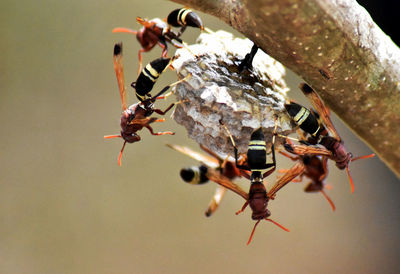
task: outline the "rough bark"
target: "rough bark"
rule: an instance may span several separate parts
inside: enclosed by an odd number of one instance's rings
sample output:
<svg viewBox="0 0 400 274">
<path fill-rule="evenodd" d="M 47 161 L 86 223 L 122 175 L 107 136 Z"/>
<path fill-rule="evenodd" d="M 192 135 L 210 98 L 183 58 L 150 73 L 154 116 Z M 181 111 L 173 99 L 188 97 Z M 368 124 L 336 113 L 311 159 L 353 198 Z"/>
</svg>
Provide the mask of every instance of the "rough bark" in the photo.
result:
<svg viewBox="0 0 400 274">
<path fill-rule="evenodd" d="M 231 0 L 171 0 L 181 4 L 218 17 L 256 43 L 267 53 L 299 75 L 318 92 L 328 106 L 361 138 L 365 141 L 400 178 L 400 49 L 376 25 L 366 11 L 353 0 Z"/>
</svg>

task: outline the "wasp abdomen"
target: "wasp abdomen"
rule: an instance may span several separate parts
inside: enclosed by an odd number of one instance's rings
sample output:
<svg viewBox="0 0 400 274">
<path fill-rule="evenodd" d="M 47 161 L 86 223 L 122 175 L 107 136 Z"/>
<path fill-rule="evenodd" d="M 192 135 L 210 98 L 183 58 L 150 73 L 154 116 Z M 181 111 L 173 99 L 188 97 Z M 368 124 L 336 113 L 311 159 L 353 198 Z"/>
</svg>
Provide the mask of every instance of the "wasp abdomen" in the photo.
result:
<svg viewBox="0 0 400 274">
<path fill-rule="evenodd" d="M 313 136 L 316 136 L 320 130 L 320 125 L 316 117 L 306 108 L 296 103 L 292 102 L 289 104 L 285 104 L 285 107 L 287 111 L 295 123 L 297 125 L 303 130 Z"/>
<path fill-rule="evenodd" d="M 135 82 L 130 85 L 136 89 L 136 93 L 139 99 L 144 99 L 143 97 L 151 91 L 155 83 L 158 79 L 161 73 L 167 68 L 171 61 L 171 58 L 165 58 L 161 57 L 151 62 L 144 67 L 139 75 L 136 82 Z"/>
<path fill-rule="evenodd" d="M 171 12 L 168 16 L 167 20 L 168 24 L 169 24 L 175 27 L 186 26 L 196 27 L 202 29 L 204 29 L 203 24 L 200 18 L 196 13 L 189 9 L 183 8 L 179 9 L 177 9 Z"/>
<path fill-rule="evenodd" d="M 250 141 L 247 154 L 248 164 L 251 169 L 252 170 L 263 169 L 265 168 L 266 160 L 266 145 L 265 141 L 253 140 L 251 141 Z"/>
<path fill-rule="evenodd" d="M 192 184 L 203 184 L 208 182 L 208 179 L 206 175 L 207 171 L 207 167 L 203 165 L 199 167 L 196 167 L 198 166 L 187 168 L 181 169 L 180 174 L 181 178 L 186 182 Z"/>
</svg>

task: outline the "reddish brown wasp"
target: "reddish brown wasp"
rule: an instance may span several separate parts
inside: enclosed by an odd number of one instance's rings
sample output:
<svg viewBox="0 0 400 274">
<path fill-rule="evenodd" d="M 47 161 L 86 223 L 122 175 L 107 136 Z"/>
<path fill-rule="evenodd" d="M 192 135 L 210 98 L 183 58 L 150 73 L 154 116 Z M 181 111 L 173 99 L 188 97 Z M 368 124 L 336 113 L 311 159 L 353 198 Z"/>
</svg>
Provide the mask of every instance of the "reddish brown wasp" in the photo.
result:
<svg viewBox="0 0 400 274">
<path fill-rule="evenodd" d="M 230 180 L 227 180 L 226 177 L 219 174 L 213 171 L 208 170 L 206 174 L 209 179 L 233 191 L 243 197 L 246 201 L 241 209 L 236 214 L 242 213 L 249 204 L 252 211 L 252 219 L 257 221 L 247 244 L 251 242 L 254 232 L 259 222 L 264 219 L 273 223 L 286 231 L 290 231 L 288 229 L 268 218 L 271 214 L 267 208 L 269 199 L 274 198 L 277 191 L 296 177 L 299 173 L 295 174 L 295 170 L 304 165 L 298 163 L 287 173 L 282 176 L 275 184 L 271 190 L 267 193 L 263 180 L 265 178 L 271 174 L 276 169 L 275 150 L 275 133 L 273 137 L 271 149 L 272 155 L 272 163 L 267 163 L 267 147 L 262 129 L 262 127 L 254 131 L 250 138 L 247 154 L 247 159 L 246 164 L 239 163 L 238 158 L 238 151 L 233 138 L 226 126 L 224 126 L 228 133 L 234 149 L 236 167 L 245 171 L 250 171 L 250 175 L 246 173 L 242 173 L 243 176 L 250 180 L 250 189 L 248 194 L 242 190 Z M 277 119 L 275 122 L 275 132 L 277 128 Z M 262 171 L 268 169 L 268 171 L 262 173 Z"/>
<path fill-rule="evenodd" d="M 317 192 L 321 192 L 326 199 L 334 212 L 335 206 L 333 202 L 324 190 L 325 186 L 325 182 L 324 181 L 328 174 L 328 169 L 327 164 L 328 158 L 325 156 L 321 156 L 310 154 L 297 155 L 293 156 L 283 151 L 279 151 L 279 153 L 287 157 L 293 161 L 299 162 L 303 164 L 304 168 L 303 170 L 299 169 L 296 171 L 301 172 L 298 174 L 300 178 L 296 180 L 293 180 L 293 182 L 301 182 L 304 176 L 312 180 L 307 186 L 306 186 L 304 190 L 309 193 Z M 294 145 L 288 138 L 286 141 L 285 148 L 289 151 L 293 151 L 292 146 Z M 278 170 L 281 172 L 287 172 L 290 170 Z"/>
<path fill-rule="evenodd" d="M 166 119 L 158 119 L 154 117 L 148 117 L 154 112 L 163 115 L 171 109 L 176 103 L 171 104 L 167 109 L 163 111 L 159 109 L 154 108 L 154 102 L 159 99 L 164 99 L 166 96 L 160 96 L 172 86 L 184 81 L 186 78 L 165 87 L 155 96 L 127 107 L 126 100 L 126 92 L 124 82 L 124 73 L 122 59 L 122 42 L 114 45 L 114 52 L 113 56 L 114 66 L 118 83 L 121 100 L 123 113 L 121 119 L 120 125 L 121 125 L 121 135 L 112 135 L 104 136 L 105 139 L 116 138 L 120 138 L 124 139 L 124 142 L 118 158 L 118 164 L 121 165 L 121 159 L 123 151 L 127 142 L 133 143 L 141 140 L 140 136 L 136 133 L 144 127 L 148 129 L 152 135 L 167 135 L 165 134 L 173 135 L 173 132 L 154 132 L 150 124 L 156 122 L 162 122 Z"/>
<path fill-rule="evenodd" d="M 367 155 L 354 158 L 352 154 L 346 150 L 343 143 L 330 118 L 330 112 L 316 92 L 311 87 L 304 83 L 299 87 L 311 102 L 316 111 L 317 112 L 311 111 L 304 107 L 293 102 L 285 105 L 286 109 L 293 120 L 301 129 L 311 135 L 307 140 L 308 143 L 313 144 L 317 143 L 325 147 L 330 153 L 330 155 L 325 155 L 327 152 L 315 147 L 311 149 L 316 151 L 311 154 L 323 155 L 336 162 L 336 166 L 340 169 L 346 169 L 348 175 L 350 180 L 351 187 L 351 191 L 354 192 L 354 188 L 353 181 L 350 174 L 349 167 L 350 162 L 360 159 L 370 158 L 376 155 L 374 154 Z M 300 149 L 300 145 L 296 145 L 297 152 L 293 150 L 296 155 L 310 154 L 311 146 L 304 146 Z"/>
<path fill-rule="evenodd" d="M 149 52 L 157 43 L 162 49 L 162 57 L 166 57 L 168 49 L 167 42 L 172 44 L 175 48 L 183 48 L 183 41 L 178 37 L 182 34 L 180 33 L 175 33 L 166 22 L 158 18 L 147 20 L 140 17 L 136 17 L 137 22 L 143 26 L 139 31 L 137 31 L 127 28 L 114 28 L 112 32 L 122 32 L 134 34 L 141 45 L 141 48 L 138 53 L 139 62 L 138 75 L 142 69 L 142 52 Z M 176 24 L 186 28 L 186 25 L 195 26 L 204 29 L 204 28 L 200 19 L 195 13 L 185 9 L 183 13 L 173 11 L 169 17 L 170 23 Z"/>
<path fill-rule="evenodd" d="M 192 158 L 201 162 L 203 165 L 186 168 L 181 169 L 180 174 L 181 177 L 185 182 L 196 185 L 204 184 L 209 182 L 209 179 L 206 175 L 208 169 L 214 169 L 219 172 L 229 180 L 232 180 L 238 177 L 242 177 L 242 171 L 237 168 L 234 162 L 228 160 L 228 157 L 224 160 L 215 153 L 207 148 L 201 145 L 200 146 L 202 150 L 210 155 L 205 155 L 192 150 L 187 147 L 176 145 L 167 144 L 167 146 Z M 207 217 L 211 216 L 217 209 L 226 191 L 226 187 L 219 186 L 216 190 L 215 194 L 212 199 L 205 213 Z"/>
<path fill-rule="evenodd" d="M 267 192 L 263 182 L 252 182 L 248 193 L 225 176 L 216 170 L 211 168 L 208 168 L 205 174 L 212 181 L 234 192 L 245 199 L 245 203 L 241 210 L 240 210 L 235 214 L 238 214 L 244 210 L 249 204 L 253 212 L 252 215 L 252 219 L 257 221 L 254 226 L 248 241 L 247 246 L 251 242 L 256 228 L 259 222 L 264 219 L 273 223 L 285 231 L 289 232 L 289 230 L 278 223 L 269 218 L 271 214 L 267 207 L 270 199 L 275 199 L 276 193 L 284 186 L 300 174 L 304 168 L 303 163 L 297 162 L 292 168 L 276 181 L 272 188 Z"/>
</svg>

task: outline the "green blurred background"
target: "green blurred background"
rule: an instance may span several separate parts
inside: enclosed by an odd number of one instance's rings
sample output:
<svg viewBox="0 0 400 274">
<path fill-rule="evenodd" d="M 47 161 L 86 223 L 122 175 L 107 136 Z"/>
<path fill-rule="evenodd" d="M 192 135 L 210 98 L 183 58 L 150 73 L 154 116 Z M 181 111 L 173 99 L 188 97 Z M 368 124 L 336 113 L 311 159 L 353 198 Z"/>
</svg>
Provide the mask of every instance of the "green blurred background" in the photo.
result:
<svg viewBox="0 0 400 274">
<path fill-rule="evenodd" d="M 399 181 L 378 158 L 352 163 L 351 168 L 356 193 L 351 194 L 347 175 L 332 165 L 327 181 L 334 187 L 329 193 L 338 208 L 334 213 L 320 194 L 305 194 L 302 190 L 305 184 L 292 184 L 280 192 L 277 200 L 270 203 L 272 218 L 290 228 L 291 232 L 287 233 L 266 222 L 259 224 L 251 246 L 245 245 L 253 226 L 249 209 L 239 217 L 233 214 L 244 204 L 241 197 L 228 192 L 221 207 L 212 218 L 206 218 L 203 214 L 216 185 L 192 186 L 182 183 L 178 173 L 182 166 L 192 165 L 196 162 L 165 147 L 166 142 L 181 144 L 197 149 L 197 145 L 187 137 L 185 130 L 171 120 L 153 126 L 157 130 L 174 130 L 175 136 L 152 136 L 145 130 L 141 132 L 142 142 L 126 146 L 122 167 L 117 167 L 117 156 L 122 144 L 120 139 L 104 141 L 102 135 L 118 133 L 121 107 L 112 62 L 113 43 L 123 40 L 125 48 L 124 59 L 127 84 L 136 79 L 138 42 L 129 34 L 112 34 L 111 29 L 118 26 L 136 28 L 135 16 L 164 18 L 177 4 L 159 0 L 143 1 L 19 1 L 3 0 L 1 4 L 0 83 L 1 93 L 0 118 L 2 129 L 0 140 L 0 273 L 292 273 L 399 273 L 400 242 Z M 338 127 L 343 139 L 354 155 L 370 154 L 370 150 L 347 129 Z M 215 18 L 199 13 L 205 25 L 212 29 L 232 30 Z M 156 90 L 173 81 L 177 78 L 171 70 L 161 77 Z M 199 30 L 188 29 L 183 38 L 189 43 L 194 42 Z M 144 64 L 160 56 L 160 48 L 144 55 Z M 288 73 L 292 94 L 296 94 L 299 79 Z M 279 157 L 279 168 L 289 167 L 292 163 Z M 129 88 L 129 103 L 136 101 Z M 240 184 L 247 190 L 248 181 Z"/>
</svg>

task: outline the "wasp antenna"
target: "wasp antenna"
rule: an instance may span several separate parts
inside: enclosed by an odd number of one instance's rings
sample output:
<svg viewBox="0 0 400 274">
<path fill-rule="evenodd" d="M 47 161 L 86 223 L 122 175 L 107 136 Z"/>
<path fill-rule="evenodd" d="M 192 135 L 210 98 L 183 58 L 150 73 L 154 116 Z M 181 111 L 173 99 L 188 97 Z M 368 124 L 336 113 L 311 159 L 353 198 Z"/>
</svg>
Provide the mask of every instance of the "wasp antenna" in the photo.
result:
<svg viewBox="0 0 400 274">
<path fill-rule="evenodd" d="M 373 152 L 372 154 L 361 156 L 356 157 L 351 159 L 351 162 L 361 159 L 365 159 L 374 157 L 375 155 Z"/>
<path fill-rule="evenodd" d="M 255 230 L 257 226 L 261 220 L 258 220 L 254 226 L 248 241 L 247 244 L 248 245 L 249 245 L 253 237 Z"/>
<path fill-rule="evenodd" d="M 122 156 L 126 143 L 126 141 L 124 141 L 123 145 L 119 154 L 118 161 L 118 165 L 121 166 L 121 160 Z"/>
<path fill-rule="evenodd" d="M 347 165 L 346 169 L 349 179 L 351 186 L 351 192 L 354 193 L 354 186 L 352 178 L 350 174 L 350 171 L 348 166 Z"/>
<path fill-rule="evenodd" d="M 122 136 L 120 135 L 107 135 L 103 137 L 105 138 L 104 139 L 118 138 L 122 138 Z"/>
<path fill-rule="evenodd" d="M 271 222 L 280 228 L 286 231 L 286 232 L 290 232 L 291 231 L 282 225 L 278 223 L 271 219 L 267 218 L 264 219 Z"/>
<path fill-rule="evenodd" d="M 204 31 L 208 33 L 208 34 L 212 34 L 216 33 L 209 28 L 205 27 L 204 28 L 202 31 Z"/>
<path fill-rule="evenodd" d="M 115 28 L 112 31 L 112 33 L 128 33 L 136 35 L 137 33 L 137 31 L 127 28 L 119 27 Z"/>
<path fill-rule="evenodd" d="M 320 190 L 320 191 L 326 199 L 330 205 L 332 209 L 332 211 L 335 211 L 336 208 L 333 202 L 330 198 L 326 193 L 324 190 Z"/>
</svg>

